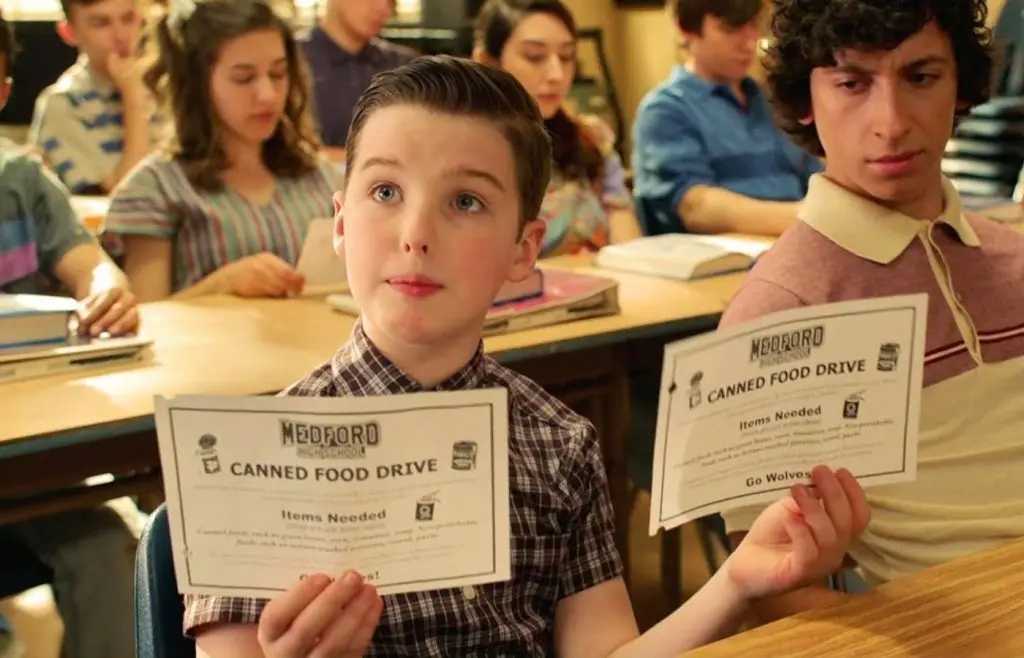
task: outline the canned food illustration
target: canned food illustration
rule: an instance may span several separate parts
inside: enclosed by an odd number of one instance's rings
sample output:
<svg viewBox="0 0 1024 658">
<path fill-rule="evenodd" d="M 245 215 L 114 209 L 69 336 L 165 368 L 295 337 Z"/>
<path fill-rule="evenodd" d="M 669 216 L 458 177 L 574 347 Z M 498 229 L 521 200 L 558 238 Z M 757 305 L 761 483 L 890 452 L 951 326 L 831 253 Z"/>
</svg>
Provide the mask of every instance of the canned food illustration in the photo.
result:
<svg viewBox="0 0 1024 658">
<path fill-rule="evenodd" d="M 432 521 L 434 517 L 436 501 L 431 500 L 429 501 L 418 501 L 416 504 L 416 521 Z"/>
<path fill-rule="evenodd" d="M 880 346 L 878 355 L 877 370 L 884 372 L 891 372 L 896 370 L 898 364 L 900 345 L 896 343 L 885 343 Z"/>
<path fill-rule="evenodd" d="M 461 441 L 453 444 L 452 461 L 452 470 L 466 471 L 475 469 L 477 458 L 478 446 L 476 442 L 470 441 Z"/>
</svg>

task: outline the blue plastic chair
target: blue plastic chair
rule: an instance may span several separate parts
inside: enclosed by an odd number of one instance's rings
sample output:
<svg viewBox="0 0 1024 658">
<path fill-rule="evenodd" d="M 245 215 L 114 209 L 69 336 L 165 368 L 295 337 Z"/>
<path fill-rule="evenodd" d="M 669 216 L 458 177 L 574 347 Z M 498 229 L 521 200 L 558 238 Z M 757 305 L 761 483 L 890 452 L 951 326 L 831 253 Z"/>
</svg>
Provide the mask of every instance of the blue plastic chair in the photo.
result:
<svg viewBox="0 0 1024 658">
<path fill-rule="evenodd" d="M 135 614 L 136 658 L 195 658 L 195 643 L 182 635 L 182 626 L 184 610 L 183 601 L 177 590 L 166 509 L 165 504 L 161 504 L 148 520 L 141 537 L 136 557 L 135 572 Z"/>
</svg>

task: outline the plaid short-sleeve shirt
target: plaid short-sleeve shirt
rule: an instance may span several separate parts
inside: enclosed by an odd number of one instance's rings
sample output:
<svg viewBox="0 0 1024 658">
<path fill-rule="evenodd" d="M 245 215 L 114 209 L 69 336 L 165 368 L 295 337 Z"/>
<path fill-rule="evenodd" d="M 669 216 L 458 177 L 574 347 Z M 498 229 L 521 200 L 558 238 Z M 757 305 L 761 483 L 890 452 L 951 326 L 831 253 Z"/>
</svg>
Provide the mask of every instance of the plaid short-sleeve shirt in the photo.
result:
<svg viewBox="0 0 1024 658">
<path fill-rule="evenodd" d="M 503 367 L 479 351 L 463 369 L 432 390 L 457 390 L 504 387 L 509 393 L 509 447 L 512 580 L 468 589 L 449 589 L 384 597 L 384 610 L 368 656 L 552 656 L 555 608 L 561 599 L 622 575 L 622 565 L 614 543 L 613 517 L 600 448 L 593 426 L 530 380 Z M 285 391 L 285 395 L 329 397 L 401 394 L 425 390 L 377 350 L 357 323 L 350 340 L 334 357 Z M 256 624 L 267 601 L 216 597 L 187 597 L 184 624 L 185 635 L 193 636 L 205 625 L 221 623 Z"/>
</svg>

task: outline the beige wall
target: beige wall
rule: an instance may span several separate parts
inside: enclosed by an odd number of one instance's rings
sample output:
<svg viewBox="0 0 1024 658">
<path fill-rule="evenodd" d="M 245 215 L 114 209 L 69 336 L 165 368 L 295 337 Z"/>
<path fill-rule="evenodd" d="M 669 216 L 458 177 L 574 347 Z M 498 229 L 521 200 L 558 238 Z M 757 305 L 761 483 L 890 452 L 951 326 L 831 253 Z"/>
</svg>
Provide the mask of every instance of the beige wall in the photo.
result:
<svg viewBox="0 0 1024 658">
<path fill-rule="evenodd" d="M 573 12 L 580 27 L 600 27 L 603 31 L 614 82 L 622 105 L 626 125 L 631 126 L 636 108 L 645 93 L 665 77 L 680 58 L 677 36 L 670 17 L 664 9 L 628 9 L 616 7 L 614 0 L 564 0 Z M 593 54 L 585 49 L 581 51 L 582 66 L 590 74 L 597 74 L 598 68 Z M 1005 0 L 989 0 L 990 24 L 994 23 L 1005 4 Z"/>
</svg>

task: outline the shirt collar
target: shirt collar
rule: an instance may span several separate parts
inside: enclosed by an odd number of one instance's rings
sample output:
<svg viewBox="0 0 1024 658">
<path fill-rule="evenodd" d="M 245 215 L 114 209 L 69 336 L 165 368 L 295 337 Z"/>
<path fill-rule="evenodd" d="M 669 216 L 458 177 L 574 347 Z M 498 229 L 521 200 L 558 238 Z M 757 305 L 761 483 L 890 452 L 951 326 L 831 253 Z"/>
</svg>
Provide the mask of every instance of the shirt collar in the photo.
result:
<svg viewBox="0 0 1024 658">
<path fill-rule="evenodd" d="M 697 75 L 682 65 L 676 65 L 674 72 L 675 80 L 686 88 L 707 95 L 722 95 L 737 102 L 738 100 L 728 84 L 711 82 Z M 747 97 L 747 104 L 751 105 L 754 100 L 760 97 L 761 91 L 756 81 L 749 77 L 745 77 L 740 83 L 744 93 Z"/>
<path fill-rule="evenodd" d="M 373 38 L 359 52 L 353 53 L 343 48 L 329 36 L 327 32 L 318 25 L 312 28 L 310 35 L 310 42 L 317 48 L 322 50 L 327 56 L 330 62 L 334 64 L 342 64 L 354 61 L 372 61 L 380 51 L 379 39 Z"/>
<path fill-rule="evenodd" d="M 434 387 L 424 387 L 386 357 L 372 342 L 366 334 L 360 317 L 356 322 L 348 341 L 335 355 L 332 361 L 332 374 L 336 382 L 352 381 L 352 373 L 355 372 L 360 383 L 360 394 L 397 394 L 427 391 L 444 391 L 477 389 L 485 376 L 487 359 L 484 354 L 482 340 L 470 361 L 458 371 Z"/>
<path fill-rule="evenodd" d="M 84 87 L 97 91 L 103 98 L 112 99 L 119 97 L 119 93 L 116 87 L 110 79 L 97 73 L 90 64 L 89 58 L 82 53 L 77 60 L 80 78 Z"/>
<path fill-rule="evenodd" d="M 958 192 L 947 178 L 942 178 L 945 206 L 942 215 L 932 222 L 915 219 L 896 211 L 888 209 L 846 189 L 821 174 L 814 174 L 809 181 L 808 192 L 798 212 L 798 218 L 845 250 L 860 257 L 882 264 L 890 263 L 903 253 L 916 236 L 928 230 L 937 222 L 950 226 L 964 245 L 978 247 L 980 242 L 974 230 L 964 216 L 962 201 Z"/>
</svg>

